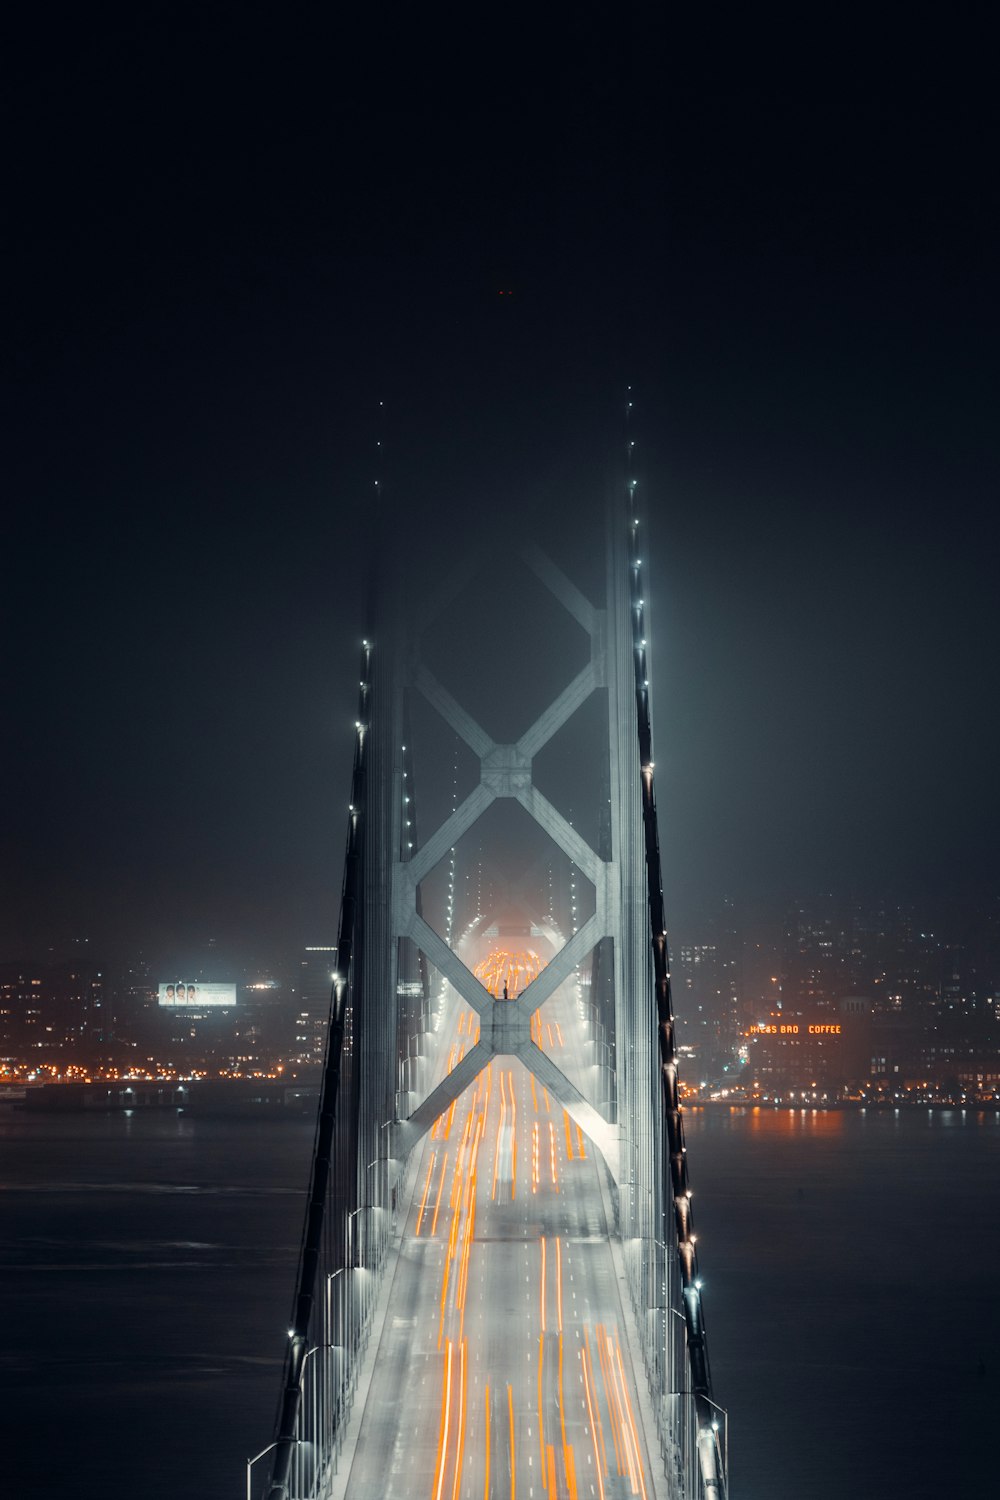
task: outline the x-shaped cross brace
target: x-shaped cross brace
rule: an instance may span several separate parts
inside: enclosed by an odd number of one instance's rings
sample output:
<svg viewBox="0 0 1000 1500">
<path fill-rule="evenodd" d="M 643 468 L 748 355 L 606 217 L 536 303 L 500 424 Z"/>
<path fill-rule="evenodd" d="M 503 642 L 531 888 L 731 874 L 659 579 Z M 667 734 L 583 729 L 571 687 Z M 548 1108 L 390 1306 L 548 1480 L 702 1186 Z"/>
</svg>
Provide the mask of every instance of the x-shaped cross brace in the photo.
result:
<svg viewBox="0 0 1000 1500">
<path fill-rule="evenodd" d="M 617 1133 L 531 1036 L 531 1017 L 572 974 L 603 937 L 612 935 L 615 927 L 616 871 L 613 862 L 602 860 L 532 783 L 532 759 L 605 679 L 604 618 L 544 554 L 532 547 L 524 556 L 529 567 L 585 628 L 591 640 L 591 660 L 515 744 L 497 744 L 421 662 L 415 669 L 415 686 L 480 760 L 480 783 L 409 860 L 395 863 L 393 870 L 393 924 L 396 937 L 408 936 L 479 1017 L 479 1040 L 397 1129 L 395 1153 L 404 1156 L 495 1056 L 516 1056 L 590 1137 L 602 1154 L 616 1183 L 619 1175 Z M 523 992 L 512 1000 L 496 1000 L 416 910 L 417 886 L 498 798 L 515 799 L 595 886 L 596 911 Z"/>
</svg>

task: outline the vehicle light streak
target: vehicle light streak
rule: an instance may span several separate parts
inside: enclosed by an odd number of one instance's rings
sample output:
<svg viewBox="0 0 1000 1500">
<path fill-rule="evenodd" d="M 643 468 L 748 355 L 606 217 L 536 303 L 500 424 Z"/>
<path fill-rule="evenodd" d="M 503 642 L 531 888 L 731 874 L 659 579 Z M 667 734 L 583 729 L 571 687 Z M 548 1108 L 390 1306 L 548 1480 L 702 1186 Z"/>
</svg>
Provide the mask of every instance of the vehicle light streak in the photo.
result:
<svg viewBox="0 0 1000 1500">
<path fill-rule="evenodd" d="M 517 1460 L 513 1384 L 487 1365 L 488 1351 L 477 1344 L 481 1326 L 480 1289 L 489 1299 L 488 1260 L 480 1261 L 483 1242 L 477 1239 L 477 1224 L 493 1225 L 491 1203 L 506 1202 L 509 1149 L 510 1201 L 517 1197 L 517 1090 L 526 1080 L 512 1067 L 499 1069 L 499 1100 L 493 1113 L 493 1068 L 489 1063 L 473 1084 L 436 1119 L 430 1137 L 447 1140 L 456 1125 L 455 1161 L 451 1161 L 450 1148 L 430 1147 L 413 1234 L 436 1239 L 440 1210 L 446 1206 L 449 1218 L 443 1251 L 437 1348 L 442 1354 L 442 1407 L 431 1500 L 465 1500 L 478 1492 L 478 1464 L 483 1463 L 483 1500 L 506 1499 L 507 1482 L 493 1468 L 504 1463 L 501 1405 L 494 1414 L 492 1403 L 506 1386 L 511 1500 L 517 1500 Z M 529 1456 L 522 1479 L 540 1480 L 545 1500 L 581 1500 L 580 1489 L 594 1500 L 629 1495 L 634 1500 L 647 1500 L 643 1450 L 625 1371 L 619 1331 L 613 1323 L 595 1325 L 601 1375 L 598 1381 L 587 1327 L 576 1324 L 573 1307 L 563 1308 L 562 1234 L 539 1234 L 537 1388 L 538 1449 L 530 1430 L 530 1396 L 524 1435 L 528 1454 L 538 1453 L 540 1476 Z M 548 1115 L 549 1184 L 561 1193 L 558 1109 L 562 1108 L 566 1166 L 586 1158 L 584 1130 L 529 1072 L 533 1111 L 529 1145 L 532 1195 L 541 1193 L 541 1097 Z M 464 1009 L 453 1023 L 458 1035 L 448 1056 L 448 1072 L 454 1071 L 471 1045 L 476 1012 Z M 536 1009 L 530 1027 L 549 1047 L 565 1044 L 559 1023 L 545 1024 Z M 471 1354 L 484 1360 L 484 1410 L 477 1416 L 479 1398 L 469 1388 Z M 546 1391 L 550 1240 L 554 1240 L 553 1291 L 555 1303 Z M 565 1391 L 565 1362 L 569 1358 L 571 1372 L 579 1368 L 584 1389 L 578 1417 L 572 1392 Z M 478 1158 L 483 1149 L 491 1196 L 479 1205 Z M 575 1446 L 583 1444 L 583 1464 L 595 1463 L 596 1477 L 577 1475 Z M 609 1417 L 614 1454 L 607 1447 L 603 1416 Z M 473 1247 L 477 1250 L 475 1282 L 471 1279 Z M 590 1450 L 580 1424 L 588 1426 Z M 529 1360 L 529 1391 L 534 1383 Z M 544 1203 L 538 1205 L 545 1227 Z"/>
<path fill-rule="evenodd" d="M 603 1325 L 599 1324 L 596 1327 L 596 1339 L 602 1376 L 611 1426 L 617 1473 L 620 1477 L 623 1473 L 621 1451 L 615 1407 L 611 1392 L 611 1384 L 607 1362 L 607 1356 L 603 1341 Z"/>
<path fill-rule="evenodd" d="M 476 1134 L 470 1161 L 467 1192 L 465 1229 L 463 1253 L 459 1271 L 459 1283 L 456 1298 L 461 1317 L 460 1335 L 464 1337 L 464 1321 L 470 1259 L 475 1230 L 477 1177 L 476 1162 L 483 1124 L 483 1116 L 480 1115 L 477 1124 Z"/>
<path fill-rule="evenodd" d="M 573 1446 L 568 1445 L 565 1456 L 567 1476 L 567 1484 L 569 1492 L 569 1500 L 578 1500 L 578 1494 L 575 1470 L 575 1459 Z"/>
<path fill-rule="evenodd" d="M 540 1236 L 541 1256 L 540 1297 L 541 1328 L 543 1335 L 546 1330 L 545 1304 L 546 1300 L 546 1238 Z"/>
<path fill-rule="evenodd" d="M 435 1121 L 431 1133 L 431 1141 L 436 1140 L 440 1138 L 440 1133 L 445 1116 L 443 1112 Z M 446 1066 L 446 1075 L 453 1071 L 455 1057 L 456 1045 L 454 1042 L 450 1050 Z"/>
<path fill-rule="evenodd" d="M 636 1425 L 624 1372 L 619 1341 L 616 1332 L 615 1349 L 618 1372 L 631 1441 L 642 1500 L 646 1500 L 646 1489 L 644 1481 L 641 1452 Z"/>
<path fill-rule="evenodd" d="M 434 1486 L 434 1500 L 441 1500 L 446 1462 L 446 1447 L 447 1443 L 451 1387 L 452 1346 L 449 1339 L 446 1349 L 444 1367 L 441 1421 Z"/>
<path fill-rule="evenodd" d="M 466 1364 L 466 1343 L 463 1338 L 460 1347 L 459 1415 L 457 1434 L 456 1458 L 452 1494 L 452 1500 L 458 1500 L 459 1489 L 462 1476 L 462 1461 L 464 1452 L 465 1434 Z"/>
<path fill-rule="evenodd" d="M 462 1188 L 461 1176 L 464 1162 L 466 1148 L 468 1144 L 471 1129 L 472 1117 L 470 1112 L 466 1117 L 461 1141 L 454 1169 L 449 1205 L 453 1209 L 457 1207 L 460 1201 Z"/>
<path fill-rule="evenodd" d="M 476 965 L 473 972 L 488 991 L 497 999 L 506 988 L 505 998 L 515 999 L 519 992 L 531 983 L 545 965 L 545 960 L 534 950 L 522 950 L 511 952 L 501 949 L 494 949 Z"/>
<path fill-rule="evenodd" d="M 619 1383 L 620 1369 L 616 1364 L 614 1347 L 610 1335 L 604 1332 L 609 1377 L 608 1382 L 621 1440 L 621 1446 L 632 1494 L 646 1494 L 641 1474 L 641 1465 L 634 1436 L 626 1412 L 627 1393 Z M 620 1377 L 623 1383 L 623 1372 Z"/>
<path fill-rule="evenodd" d="M 433 1150 L 431 1153 L 422 1197 L 415 1230 L 415 1235 L 419 1236 L 421 1232 L 421 1227 L 425 1211 L 428 1194 L 432 1175 L 435 1163 L 436 1154 Z"/>
<path fill-rule="evenodd" d="M 595 1414 L 596 1391 L 592 1392 L 589 1365 L 589 1339 L 584 1329 L 584 1342 L 581 1346 L 581 1359 L 583 1370 L 586 1401 L 590 1424 L 598 1482 L 600 1500 L 605 1500 L 604 1477 L 607 1468 L 603 1445 L 603 1433 L 600 1425 L 600 1415 L 599 1404 Z M 488 1455 L 488 1428 L 487 1430 L 487 1457 Z"/>
<path fill-rule="evenodd" d="M 565 1415 L 563 1381 L 563 1336 L 559 1332 L 558 1339 L 558 1378 L 557 1389 L 561 1436 L 564 1458 L 564 1463 L 567 1444 L 566 1437 Z"/>
<path fill-rule="evenodd" d="M 441 1173 L 435 1205 L 431 1230 L 431 1236 L 434 1237 L 436 1233 L 439 1212 L 448 1162 L 449 1153 L 446 1151 L 443 1159 Z"/>
<path fill-rule="evenodd" d="M 451 1228 L 449 1234 L 448 1250 L 446 1254 L 441 1297 L 440 1302 L 440 1313 L 438 1343 L 438 1350 L 442 1346 L 448 1289 L 450 1277 L 450 1270 L 453 1253 L 452 1246 L 455 1222 L 455 1216 L 453 1212 Z"/>
<path fill-rule="evenodd" d="M 506 1095 L 504 1075 L 501 1069 L 500 1074 L 500 1084 L 501 1098 L 500 1115 L 496 1135 L 493 1176 L 492 1180 L 491 1201 L 496 1201 L 496 1194 L 502 1136 L 506 1114 Z"/>
<path fill-rule="evenodd" d="M 517 1161 L 516 1140 L 516 1101 L 513 1078 L 513 1072 L 511 1069 L 508 1073 L 508 1078 L 511 1114 L 510 1136 L 511 1146 L 511 1202 L 516 1199 L 516 1165 Z"/>
</svg>

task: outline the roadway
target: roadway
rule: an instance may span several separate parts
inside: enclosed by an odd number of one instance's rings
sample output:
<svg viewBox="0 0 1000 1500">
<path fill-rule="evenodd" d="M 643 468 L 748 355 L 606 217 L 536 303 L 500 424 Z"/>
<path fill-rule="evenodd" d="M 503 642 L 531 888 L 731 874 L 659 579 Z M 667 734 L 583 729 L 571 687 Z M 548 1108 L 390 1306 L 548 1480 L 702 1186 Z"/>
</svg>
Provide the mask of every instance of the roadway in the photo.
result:
<svg viewBox="0 0 1000 1500">
<path fill-rule="evenodd" d="M 348 1496 L 430 1500 L 582 1500 L 653 1496 L 657 1489 L 645 1442 L 595 1155 L 576 1125 L 516 1059 L 496 1058 L 423 1141 L 368 1394 L 353 1454 L 345 1453 Z M 576 1009 L 576 984 L 569 984 L 549 1002 L 534 1023 L 536 1039 L 562 1063 L 573 1048 L 566 1034 Z M 452 1005 L 447 1066 L 452 1068 L 474 1040 L 475 1013 L 463 1005 Z"/>
</svg>

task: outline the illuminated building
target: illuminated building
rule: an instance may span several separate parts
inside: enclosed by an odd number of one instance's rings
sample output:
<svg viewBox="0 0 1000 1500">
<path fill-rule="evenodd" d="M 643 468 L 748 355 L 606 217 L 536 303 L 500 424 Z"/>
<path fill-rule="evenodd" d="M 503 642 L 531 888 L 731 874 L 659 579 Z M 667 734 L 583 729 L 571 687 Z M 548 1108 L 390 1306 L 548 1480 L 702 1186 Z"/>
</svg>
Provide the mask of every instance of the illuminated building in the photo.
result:
<svg viewBox="0 0 1000 1500">
<path fill-rule="evenodd" d="M 833 1094 L 869 1081 L 872 1071 L 871 1003 L 862 997 L 850 997 L 841 1002 L 834 1011 L 817 1006 L 810 1011 L 777 1009 L 748 1027 L 746 1039 L 753 1078 L 762 1093 L 779 1093 L 789 1090 L 818 1090 Z"/>
<path fill-rule="evenodd" d="M 336 954 L 335 946 L 321 946 L 307 946 L 300 955 L 295 996 L 296 1002 L 292 1057 L 300 1066 L 322 1066 L 329 1022 L 331 991 Z"/>
</svg>

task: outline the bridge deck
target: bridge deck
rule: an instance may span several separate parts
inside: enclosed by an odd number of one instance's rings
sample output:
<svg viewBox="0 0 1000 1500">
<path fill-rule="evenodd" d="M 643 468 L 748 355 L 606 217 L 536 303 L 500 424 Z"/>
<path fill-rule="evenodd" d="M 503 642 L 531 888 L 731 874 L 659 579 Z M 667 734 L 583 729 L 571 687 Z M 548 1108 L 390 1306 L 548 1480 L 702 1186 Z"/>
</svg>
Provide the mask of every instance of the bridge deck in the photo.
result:
<svg viewBox="0 0 1000 1500">
<path fill-rule="evenodd" d="M 516 1059 L 496 1059 L 423 1143 L 356 1447 L 342 1456 L 341 1484 L 349 1495 L 438 1500 L 479 1497 L 609 1500 L 658 1492 L 644 1434 L 595 1155 L 577 1128 Z M 570 1051 L 568 987 L 540 1013 L 543 1046 Z M 473 1040 L 474 1013 L 463 1006 L 454 1014 L 452 1064 Z"/>
</svg>

